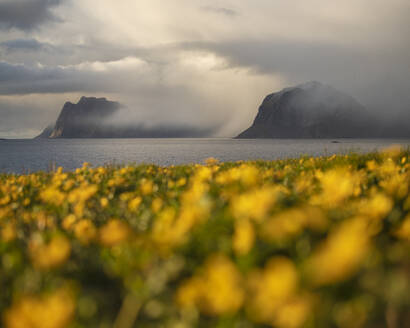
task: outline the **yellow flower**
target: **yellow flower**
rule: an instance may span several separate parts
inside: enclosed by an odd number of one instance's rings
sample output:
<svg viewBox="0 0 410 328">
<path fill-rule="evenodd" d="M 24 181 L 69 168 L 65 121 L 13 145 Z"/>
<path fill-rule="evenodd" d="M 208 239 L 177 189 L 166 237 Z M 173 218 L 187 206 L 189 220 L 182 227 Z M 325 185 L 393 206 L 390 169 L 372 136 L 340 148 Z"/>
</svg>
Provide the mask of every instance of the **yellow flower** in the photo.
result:
<svg viewBox="0 0 410 328">
<path fill-rule="evenodd" d="M 286 192 L 283 187 L 277 186 L 270 186 L 268 187 L 264 187 L 247 192 L 234 197 L 232 199 L 230 203 L 231 212 L 235 218 L 239 219 L 244 218 L 242 219 L 250 218 L 255 220 L 259 222 L 263 221 L 271 208 L 275 204 L 277 200 L 278 195 L 282 192 Z"/>
<path fill-rule="evenodd" d="M 313 301 L 311 296 L 307 295 L 301 295 L 293 298 L 280 307 L 278 311 L 275 313 L 275 317 L 273 321 L 274 327 L 283 328 L 298 328 L 303 326 L 308 318 L 312 310 L 313 305 Z"/>
<path fill-rule="evenodd" d="M 40 199 L 45 202 L 48 203 L 58 206 L 59 206 L 65 201 L 66 195 L 63 193 L 57 188 L 53 186 L 51 186 L 40 192 Z"/>
<path fill-rule="evenodd" d="M 358 213 L 367 217 L 376 219 L 380 219 L 386 216 L 392 209 L 394 205 L 392 199 L 388 197 L 382 193 L 376 193 L 369 198 L 371 199 L 367 199 L 360 202 L 359 205 Z"/>
<path fill-rule="evenodd" d="M 294 209 L 284 211 L 280 212 L 269 219 L 264 223 L 261 229 L 261 233 L 262 237 L 268 240 L 275 241 L 284 241 L 297 235 L 304 229 L 306 222 L 306 215 L 302 210 Z"/>
<path fill-rule="evenodd" d="M 80 202 L 83 203 L 87 201 L 89 199 L 98 191 L 98 187 L 95 185 L 84 185 L 71 191 L 68 196 L 68 201 L 71 203 L 76 203 Z"/>
<path fill-rule="evenodd" d="M 1 234 L 1 239 L 5 242 L 12 242 L 17 236 L 16 226 L 14 222 L 9 222 L 5 224 L 4 224 L 2 228 L 0 228 Z"/>
<path fill-rule="evenodd" d="M 176 298 L 180 307 L 190 307 L 194 306 L 199 308 L 201 312 L 210 315 L 215 315 L 232 314 L 238 311 L 241 307 L 244 300 L 244 292 L 242 288 L 242 277 L 234 264 L 226 256 L 217 254 L 209 257 L 205 264 L 202 272 L 182 284 L 178 290 Z"/>
<path fill-rule="evenodd" d="M 359 217 L 345 221 L 333 231 L 319 248 L 314 253 L 307 263 L 307 268 L 313 283 L 319 285 L 324 285 L 339 282 L 347 279 L 359 269 L 360 265 L 370 249 L 370 241 L 368 229 L 367 220 Z"/>
<path fill-rule="evenodd" d="M 176 185 L 177 187 L 181 187 L 185 185 L 186 185 L 187 181 L 186 178 L 181 178 L 177 180 Z M 172 182 L 171 180 L 170 182 Z"/>
<path fill-rule="evenodd" d="M 237 181 L 241 182 L 245 186 L 249 187 L 256 184 L 259 179 L 259 170 L 255 167 L 251 165 L 244 164 L 239 167 L 235 167 L 225 171 L 220 172 L 217 176 L 215 180 L 219 184 L 229 184 Z"/>
<path fill-rule="evenodd" d="M 102 208 L 104 208 L 108 206 L 109 202 L 110 201 L 106 198 L 104 197 L 100 199 L 100 204 Z"/>
<path fill-rule="evenodd" d="M 363 175 L 357 172 L 353 173 L 347 169 L 338 168 L 327 171 L 323 173 L 318 171 L 317 176 L 321 184 L 322 189 L 322 193 L 312 198 L 312 203 L 327 206 L 337 206 L 353 195 L 356 196 L 360 194 L 360 186 L 363 179 Z"/>
<path fill-rule="evenodd" d="M 249 296 L 247 300 L 247 311 L 250 317 L 255 321 L 269 324 L 275 320 L 277 311 L 293 297 L 297 290 L 299 282 L 298 274 L 294 265 L 290 260 L 284 257 L 273 257 L 267 264 L 263 270 L 258 269 L 250 273 L 248 280 Z"/>
<path fill-rule="evenodd" d="M 399 238 L 409 241 L 410 241 L 410 215 L 408 215 L 403 221 L 400 226 L 395 233 L 395 235 Z"/>
<path fill-rule="evenodd" d="M 155 198 L 152 202 L 151 206 L 153 213 L 158 213 L 161 209 L 163 205 L 163 202 L 161 198 Z"/>
<path fill-rule="evenodd" d="M 142 198 L 138 196 L 129 201 L 128 205 L 128 209 L 132 212 L 137 212 L 137 211 L 139 207 L 142 202 Z"/>
<path fill-rule="evenodd" d="M 128 240 L 131 236 L 132 232 L 129 226 L 124 222 L 120 220 L 116 219 L 112 219 L 106 224 L 100 228 L 99 234 L 100 242 L 105 246 L 111 247 L 121 243 Z"/>
<path fill-rule="evenodd" d="M 69 229 L 70 231 L 74 224 L 77 220 L 76 216 L 72 214 L 70 214 L 66 217 L 65 217 L 62 223 L 63 228 L 68 231 Z"/>
<path fill-rule="evenodd" d="M 405 197 L 409 194 L 409 183 L 410 179 L 404 174 L 400 174 L 396 173 L 388 177 L 384 180 L 380 182 L 380 186 L 385 189 L 386 192 L 390 195 L 399 199 L 401 199 Z"/>
<path fill-rule="evenodd" d="M 74 315 L 75 309 L 75 305 L 74 298 L 71 291 L 66 288 L 62 288 L 50 294 L 41 296 L 31 296 L 27 295 L 12 304 L 12 307 L 5 312 L 4 318 L 5 328 L 63 328 L 68 327 Z"/>
<path fill-rule="evenodd" d="M 40 238 L 33 238 L 30 242 L 29 247 L 29 251 L 31 259 L 35 268 L 42 270 L 47 270 L 55 268 L 60 266 L 70 257 L 71 248 L 69 240 L 65 237 L 61 235 L 56 235 L 47 244 Z"/>
<path fill-rule="evenodd" d="M 375 171 L 377 169 L 378 165 L 376 161 L 375 160 L 371 160 L 371 161 L 366 162 L 367 169 L 370 171 Z"/>
<path fill-rule="evenodd" d="M 143 195 L 147 195 L 151 194 L 154 190 L 154 185 L 152 181 L 147 179 L 142 179 L 140 183 L 140 188 L 141 192 Z"/>
<path fill-rule="evenodd" d="M 82 220 L 75 224 L 74 229 L 75 236 L 77 237 L 82 244 L 86 245 L 88 244 L 96 238 L 97 234 L 97 230 L 94 225 L 90 220 Z"/>
<path fill-rule="evenodd" d="M 253 246 L 255 238 L 255 234 L 253 224 L 249 220 L 245 219 L 235 221 L 235 230 L 232 243 L 233 248 L 237 255 L 246 255 L 250 251 Z"/>
</svg>

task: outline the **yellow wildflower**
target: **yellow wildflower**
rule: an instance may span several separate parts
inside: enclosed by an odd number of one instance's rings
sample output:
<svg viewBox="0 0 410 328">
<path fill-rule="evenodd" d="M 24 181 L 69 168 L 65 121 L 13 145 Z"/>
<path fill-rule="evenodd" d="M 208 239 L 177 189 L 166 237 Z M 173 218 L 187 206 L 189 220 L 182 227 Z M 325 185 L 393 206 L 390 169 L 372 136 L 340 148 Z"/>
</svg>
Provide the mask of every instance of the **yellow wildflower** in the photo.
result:
<svg viewBox="0 0 410 328">
<path fill-rule="evenodd" d="M 86 219 L 88 220 L 82 220 L 75 224 L 74 231 L 75 235 L 79 240 L 82 244 L 86 245 L 88 244 L 96 238 L 97 234 L 97 230 L 91 220 Z"/>
<path fill-rule="evenodd" d="M 105 197 L 104 197 L 100 199 L 100 204 L 102 208 L 106 208 L 108 206 L 109 202 L 109 200 Z"/>
<path fill-rule="evenodd" d="M 163 205 L 163 202 L 161 198 L 156 198 L 152 201 L 151 208 L 153 212 L 154 213 L 158 213 L 161 209 Z"/>
<path fill-rule="evenodd" d="M 54 186 L 51 186 L 40 192 L 40 196 L 41 200 L 47 203 L 53 204 L 57 206 L 60 206 L 64 201 L 66 197 L 66 195 Z"/>
<path fill-rule="evenodd" d="M 275 319 L 277 311 L 293 297 L 296 292 L 298 287 L 299 279 L 295 266 L 290 260 L 284 257 L 273 257 L 267 264 L 263 270 L 256 270 L 251 273 L 248 278 L 248 285 L 250 294 L 247 303 L 247 312 L 254 321 L 271 324 Z"/>
<path fill-rule="evenodd" d="M 289 301 L 282 305 L 276 313 L 273 321 L 274 327 L 283 328 L 298 328 L 303 326 L 308 318 L 312 310 L 313 305 L 313 301 L 311 296 L 307 295 L 302 295 L 293 298 Z"/>
<path fill-rule="evenodd" d="M 235 230 L 232 243 L 233 248 L 238 255 L 246 255 L 250 251 L 253 246 L 255 238 L 255 234 L 253 224 L 249 220 L 245 219 L 235 221 Z"/>
<path fill-rule="evenodd" d="M 365 257 L 370 247 L 370 243 L 366 220 L 362 218 L 354 218 L 341 223 L 328 237 L 325 241 L 314 253 L 308 261 L 307 267 L 314 284 L 323 285 L 339 282 L 349 278 L 359 268 L 362 261 Z"/>
<path fill-rule="evenodd" d="M 273 241 L 283 241 L 289 238 L 291 238 L 299 234 L 304 228 L 306 221 L 306 217 L 305 213 L 301 210 L 295 209 L 291 209 L 286 211 L 280 212 L 269 219 L 263 224 L 261 231 L 261 235 L 266 239 Z"/>
<path fill-rule="evenodd" d="M 75 305 L 74 298 L 71 291 L 66 288 L 62 288 L 48 295 L 38 296 L 31 296 L 27 295 L 12 304 L 12 307 L 5 312 L 4 318 L 5 328 L 64 328 L 69 325 L 74 315 L 75 309 Z"/>
<path fill-rule="evenodd" d="M 371 171 L 375 171 L 377 169 L 378 165 L 376 161 L 374 160 L 370 160 L 372 161 L 367 161 L 366 164 L 368 170 Z"/>
<path fill-rule="evenodd" d="M 51 239 L 49 243 L 45 243 L 41 238 L 33 238 L 30 242 L 29 247 L 29 251 L 31 259 L 35 268 L 42 270 L 47 270 L 55 268 L 60 266 L 70 257 L 71 248 L 69 240 L 65 237 L 61 235 L 56 235 Z"/>
<path fill-rule="evenodd" d="M 142 202 L 142 198 L 138 196 L 129 201 L 128 205 L 128 209 L 132 212 L 137 212 L 137 211 L 139 207 Z"/>
<path fill-rule="evenodd" d="M 85 202 L 89 199 L 98 191 L 98 187 L 95 185 L 85 185 L 71 191 L 68 196 L 68 201 L 71 203 L 76 203 L 80 202 L 84 203 Z"/>
<path fill-rule="evenodd" d="M 408 215 L 403 221 L 400 226 L 395 233 L 395 235 L 399 238 L 409 241 L 410 241 L 410 215 Z"/>
<path fill-rule="evenodd" d="M 258 222 L 263 221 L 271 208 L 275 204 L 277 200 L 278 194 L 283 191 L 282 187 L 269 186 L 271 187 L 264 187 L 247 192 L 239 195 L 232 198 L 230 206 L 233 216 L 238 219 L 243 218 L 251 218 Z"/>
<path fill-rule="evenodd" d="M 317 175 L 322 187 L 322 193 L 312 198 L 312 204 L 322 204 L 328 206 L 338 206 L 348 198 L 354 195 L 357 196 L 360 192 L 360 187 L 363 176 L 358 173 L 353 173 L 349 170 L 340 168 L 330 170 L 323 173 L 319 171 Z"/>
<path fill-rule="evenodd" d="M 177 180 L 176 185 L 177 187 L 181 187 L 185 185 L 186 185 L 187 181 L 186 178 L 181 178 Z M 172 182 L 171 180 L 170 182 Z"/>
<path fill-rule="evenodd" d="M 124 222 L 120 220 L 116 219 L 111 219 L 108 223 L 101 227 L 99 232 L 100 242 L 105 246 L 111 247 L 126 241 L 130 238 L 132 233 L 130 227 Z"/>
<path fill-rule="evenodd" d="M 405 197 L 409 194 L 409 183 L 410 179 L 404 174 L 395 173 L 389 177 L 388 177 L 384 180 L 380 182 L 380 186 L 385 189 L 386 192 L 390 195 L 399 199 L 401 199 Z"/>
<path fill-rule="evenodd" d="M 0 228 L 1 234 L 1 239 L 5 242 L 10 242 L 14 240 L 17 236 L 16 226 L 14 222 L 9 222 L 5 224 Z"/>
<path fill-rule="evenodd" d="M 226 256 L 217 254 L 209 257 L 204 266 L 203 271 L 196 276 L 185 282 L 177 291 L 177 302 L 182 307 L 194 306 L 199 308 L 201 312 L 210 315 L 215 315 L 232 314 L 238 311 L 242 305 L 244 300 L 244 292 L 241 285 L 242 281 L 241 275 L 235 265 Z"/>
<path fill-rule="evenodd" d="M 73 214 L 69 214 L 69 215 L 65 217 L 62 223 L 63 228 L 66 230 L 71 230 L 74 224 L 77 220 L 76 216 Z"/>
<path fill-rule="evenodd" d="M 140 183 L 140 188 L 141 192 L 143 195 L 147 195 L 151 194 L 154 190 L 154 185 L 152 181 L 147 179 L 142 179 Z"/>
<path fill-rule="evenodd" d="M 384 217 L 392 210 L 393 206 L 393 201 L 383 193 L 376 193 L 369 198 L 371 199 L 367 199 L 360 202 L 359 205 L 358 213 L 366 216 L 370 218 L 379 219 Z"/>
</svg>

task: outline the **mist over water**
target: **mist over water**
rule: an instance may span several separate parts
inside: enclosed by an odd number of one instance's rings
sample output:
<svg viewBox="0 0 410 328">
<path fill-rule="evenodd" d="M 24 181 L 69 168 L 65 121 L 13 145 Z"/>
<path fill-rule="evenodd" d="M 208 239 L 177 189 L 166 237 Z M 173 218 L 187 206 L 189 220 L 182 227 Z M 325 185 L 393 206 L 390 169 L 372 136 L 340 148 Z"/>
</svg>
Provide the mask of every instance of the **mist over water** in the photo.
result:
<svg viewBox="0 0 410 328">
<path fill-rule="evenodd" d="M 346 153 L 350 151 L 369 152 L 395 144 L 399 144 L 405 147 L 410 147 L 410 140 L 369 140 L 344 139 L 335 144 L 335 140 L 314 139 L 287 139 L 275 140 L 271 139 L 249 140 L 223 139 L 54 139 L 50 140 L 8 140 L 0 141 L 0 173 L 24 173 L 42 170 L 49 170 L 53 167 L 61 166 L 66 170 L 73 170 L 88 161 L 93 167 L 108 164 L 153 163 L 157 165 L 167 165 L 197 163 L 202 163 L 206 158 L 214 157 L 222 161 L 254 160 L 259 159 L 270 160 L 295 157 L 302 155 L 318 156 L 339 153 Z"/>
</svg>

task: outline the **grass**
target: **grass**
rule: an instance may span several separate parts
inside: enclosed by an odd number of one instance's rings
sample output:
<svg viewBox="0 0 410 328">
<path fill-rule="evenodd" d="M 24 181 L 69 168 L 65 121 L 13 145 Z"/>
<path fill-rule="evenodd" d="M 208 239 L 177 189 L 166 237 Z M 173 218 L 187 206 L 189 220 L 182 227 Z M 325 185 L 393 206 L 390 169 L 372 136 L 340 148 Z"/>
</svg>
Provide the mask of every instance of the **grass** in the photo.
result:
<svg viewBox="0 0 410 328">
<path fill-rule="evenodd" d="M 410 320 L 410 151 L 393 148 L 379 153 L 342 155 L 316 158 L 304 157 L 288 160 L 222 163 L 210 158 L 206 164 L 163 167 L 151 165 L 91 168 L 87 164 L 73 172 L 41 172 L 25 175 L 0 175 L 0 310 L 2 323 L 6 328 L 115 327 L 271 327 L 286 328 L 309 327 L 407 327 Z"/>
</svg>

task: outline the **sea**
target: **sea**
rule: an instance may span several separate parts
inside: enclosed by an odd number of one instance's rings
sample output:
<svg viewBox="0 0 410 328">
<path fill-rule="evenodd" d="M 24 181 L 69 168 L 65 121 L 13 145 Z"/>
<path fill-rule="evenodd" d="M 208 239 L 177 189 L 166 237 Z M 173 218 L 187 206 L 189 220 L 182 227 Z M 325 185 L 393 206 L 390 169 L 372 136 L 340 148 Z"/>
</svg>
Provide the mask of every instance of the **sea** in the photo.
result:
<svg viewBox="0 0 410 328">
<path fill-rule="evenodd" d="M 355 152 L 362 153 L 376 151 L 394 145 L 401 145 L 406 148 L 410 147 L 410 140 L 374 139 L 253 139 L 208 138 L 204 139 L 44 139 L 0 140 L 0 173 L 17 174 L 41 171 L 49 171 L 61 166 L 65 170 L 70 171 L 82 166 L 84 162 L 88 162 L 91 166 L 141 164 L 141 163 L 165 166 L 180 164 L 203 163 L 205 159 L 212 157 L 224 162 L 228 161 L 253 160 L 270 160 L 292 158 L 303 155 L 318 156 Z"/>
</svg>

